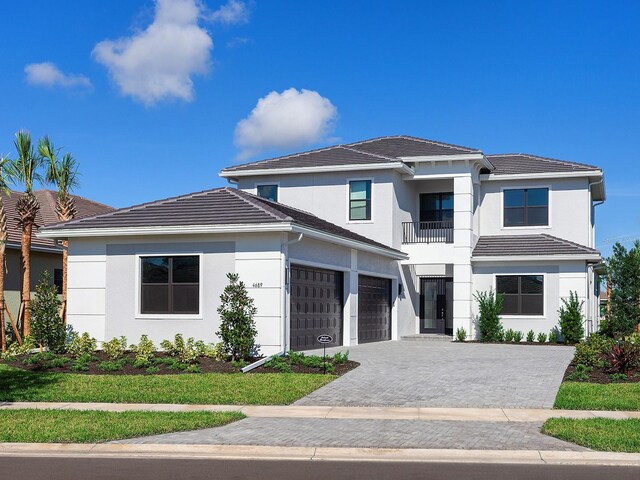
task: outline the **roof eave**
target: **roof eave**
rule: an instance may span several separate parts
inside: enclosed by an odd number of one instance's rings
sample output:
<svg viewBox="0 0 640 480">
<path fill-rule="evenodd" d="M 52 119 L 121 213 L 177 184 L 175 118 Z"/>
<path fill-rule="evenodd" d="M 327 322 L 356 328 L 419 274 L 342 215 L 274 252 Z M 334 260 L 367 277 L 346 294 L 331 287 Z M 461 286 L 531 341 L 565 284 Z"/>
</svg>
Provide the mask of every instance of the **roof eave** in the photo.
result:
<svg viewBox="0 0 640 480">
<path fill-rule="evenodd" d="M 232 180 L 242 177 L 295 174 L 308 173 L 319 173 L 328 172 L 351 171 L 374 170 L 394 169 L 403 171 L 403 173 L 412 174 L 413 170 L 403 162 L 400 161 L 396 162 L 392 162 L 365 164 L 353 164 L 324 166 L 306 167 L 294 167 L 266 169 L 257 169 L 234 171 L 228 171 L 222 170 L 219 174 L 220 177 Z"/>
<path fill-rule="evenodd" d="M 599 254 L 588 254 L 572 254 L 550 255 L 509 255 L 489 256 L 477 255 L 471 257 L 471 261 L 476 263 L 487 262 L 507 262 L 516 261 L 520 262 L 525 261 L 532 261 L 536 262 L 541 261 L 586 261 L 590 263 L 596 263 L 602 261 L 602 256 Z"/>
<path fill-rule="evenodd" d="M 519 180 L 525 180 L 529 179 L 533 180 L 540 179 L 569 178 L 603 177 L 603 173 L 602 170 L 587 170 L 583 171 L 559 172 L 530 173 L 516 174 L 502 174 L 504 175 L 489 173 L 491 174 L 480 174 L 480 180 L 483 181 Z"/>
</svg>

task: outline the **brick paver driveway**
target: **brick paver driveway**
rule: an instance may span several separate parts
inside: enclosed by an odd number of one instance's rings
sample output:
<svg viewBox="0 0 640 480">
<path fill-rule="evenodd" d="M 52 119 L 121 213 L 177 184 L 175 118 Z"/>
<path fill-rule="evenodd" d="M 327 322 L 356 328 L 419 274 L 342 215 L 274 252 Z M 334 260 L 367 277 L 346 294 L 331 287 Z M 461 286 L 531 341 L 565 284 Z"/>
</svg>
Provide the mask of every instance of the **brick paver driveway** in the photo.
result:
<svg viewBox="0 0 640 480">
<path fill-rule="evenodd" d="M 423 341 L 391 341 L 367 344 L 349 348 L 351 359 L 360 362 L 361 366 L 298 401 L 296 405 L 365 406 L 542 408 L 552 407 L 565 370 L 574 353 L 574 348 L 562 346 L 539 346 L 484 344 L 462 344 L 447 342 Z M 345 348 L 327 350 L 332 353 Z"/>
</svg>

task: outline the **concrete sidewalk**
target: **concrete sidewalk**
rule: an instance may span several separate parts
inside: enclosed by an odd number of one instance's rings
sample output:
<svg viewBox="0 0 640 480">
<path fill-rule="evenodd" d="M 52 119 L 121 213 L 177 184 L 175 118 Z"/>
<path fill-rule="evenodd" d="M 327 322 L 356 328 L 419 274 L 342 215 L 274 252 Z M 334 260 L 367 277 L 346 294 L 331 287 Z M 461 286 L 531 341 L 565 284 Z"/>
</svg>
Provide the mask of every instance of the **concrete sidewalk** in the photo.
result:
<svg viewBox="0 0 640 480">
<path fill-rule="evenodd" d="M 640 411 L 608 411 L 586 410 L 479 408 L 429 408 L 407 407 L 355 407 L 299 406 L 209 405 L 174 404 L 87 403 L 25 402 L 1 402 L 0 409 L 21 409 L 25 408 L 69 410 L 134 411 L 160 411 L 179 412 L 202 411 L 236 411 L 244 413 L 248 417 L 271 418 L 349 419 L 396 420 L 451 421 L 510 422 L 543 422 L 551 417 L 588 418 L 600 417 L 616 419 L 640 418 Z"/>
</svg>

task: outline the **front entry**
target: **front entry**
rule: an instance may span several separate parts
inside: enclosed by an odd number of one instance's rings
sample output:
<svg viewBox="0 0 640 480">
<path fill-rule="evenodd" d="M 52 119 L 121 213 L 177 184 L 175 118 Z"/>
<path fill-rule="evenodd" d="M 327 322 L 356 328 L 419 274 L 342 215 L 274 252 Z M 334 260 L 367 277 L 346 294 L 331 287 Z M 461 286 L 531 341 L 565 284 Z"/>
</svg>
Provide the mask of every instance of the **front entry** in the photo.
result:
<svg viewBox="0 0 640 480">
<path fill-rule="evenodd" d="M 453 334 L 453 279 L 445 277 L 420 277 L 420 333 L 443 334 Z"/>
</svg>

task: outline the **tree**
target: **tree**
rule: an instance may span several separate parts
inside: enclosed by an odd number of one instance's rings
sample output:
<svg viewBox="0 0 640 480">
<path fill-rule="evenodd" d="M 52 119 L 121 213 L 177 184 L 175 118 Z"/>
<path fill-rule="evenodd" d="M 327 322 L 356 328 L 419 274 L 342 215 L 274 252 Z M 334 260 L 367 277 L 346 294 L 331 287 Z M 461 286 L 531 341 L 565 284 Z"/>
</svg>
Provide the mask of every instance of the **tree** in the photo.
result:
<svg viewBox="0 0 640 480">
<path fill-rule="evenodd" d="M 65 326 L 59 313 L 60 302 L 59 300 L 56 286 L 51 284 L 51 277 L 49 271 L 44 271 L 36 287 L 34 300 L 30 303 L 31 323 L 31 337 L 42 347 L 46 347 L 50 350 L 57 353 L 64 349 L 66 334 Z"/>
<path fill-rule="evenodd" d="M 574 344 L 580 342 L 584 336 L 584 319 L 582 311 L 584 301 L 579 300 L 577 292 L 571 291 L 569 299 L 562 298 L 562 305 L 559 310 L 559 317 L 560 331 L 566 344 Z"/>
<path fill-rule="evenodd" d="M 613 247 L 613 255 L 606 260 L 606 272 L 607 286 L 610 291 L 609 308 L 606 316 L 601 325 L 601 331 L 607 335 L 615 338 L 633 333 L 640 321 L 640 241 L 636 241 L 633 247 L 629 251 L 618 242 Z"/>
<path fill-rule="evenodd" d="M 70 195 L 70 191 L 78 186 L 78 164 L 71 154 L 67 153 L 63 155 L 61 159 L 58 159 L 58 150 L 55 149 L 47 135 L 39 141 L 38 150 L 43 159 L 47 162 L 46 181 L 53 184 L 57 187 L 56 206 L 56 211 L 58 218 L 61 222 L 72 220 L 76 216 L 77 212 L 74 197 Z M 63 322 L 66 321 L 67 287 L 68 247 L 68 240 L 63 240 L 63 253 L 62 302 L 61 309 Z"/>
<path fill-rule="evenodd" d="M 30 253 L 33 227 L 36 221 L 36 217 L 40 207 L 39 203 L 33 192 L 34 183 L 42 180 L 38 171 L 42 163 L 42 157 L 35 152 L 31 140 L 31 136 L 29 132 L 21 130 L 16 133 L 15 144 L 17 152 L 17 158 L 10 161 L 9 170 L 11 176 L 14 180 L 23 184 L 24 192 L 17 202 L 16 207 L 18 215 L 18 223 L 21 229 L 22 292 L 21 299 L 23 333 L 26 338 L 30 332 L 30 311 L 29 307 L 30 301 Z"/>
<path fill-rule="evenodd" d="M 478 301 L 479 307 L 479 317 L 477 323 L 480 340 L 489 342 L 494 341 L 503 341 L 504 330 L 500 317 L 502 312 L 504 296 L 497 294 L 491 289 L 487 292 L 476 292 L 473 297 Z"/>
<path fill-rule="evenodd" d="M 234 360 L 249 359 L 254 348 L 257 331 L 253 317 L 257 311 L 253 300 L 248 294 L 245 284 L 239 280 L 239 275 L 234 273 L 227 273 L 228 283 L 220 297 L 221 304 L 217 310 L 221 317 L 220 329 L 216 334 L 222 341 L 224 350 Z"/>
<path fill-rule="evenodd" d="M 0 156 L 0 344 L 2 352 L 6 352 L 6 328 L 4 312 L 5 312 L 4 283 L 5 268 L 6 248 L 7 236 L 8 238 L 6 211 L 2 197 L 2 193 L 9 195 L 10 191 L 8 183 L 7 167 L 9 160 L 6 156 Z"/>
</svg>

